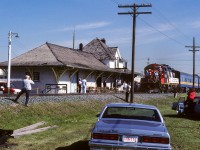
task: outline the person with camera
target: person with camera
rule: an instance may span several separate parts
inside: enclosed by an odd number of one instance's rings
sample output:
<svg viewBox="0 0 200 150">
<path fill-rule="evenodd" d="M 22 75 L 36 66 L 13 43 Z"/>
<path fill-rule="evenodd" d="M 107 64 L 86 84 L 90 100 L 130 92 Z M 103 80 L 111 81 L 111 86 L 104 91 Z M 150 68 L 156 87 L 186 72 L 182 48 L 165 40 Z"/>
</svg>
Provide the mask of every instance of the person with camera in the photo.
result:
<svg viewBox="0 0 200 150">
<path fill-rule="evenodd" d="M 26 106 L 28 106 L 29 98 L 30 93 L 32 89 L 31 84 L 34 84 L 34 82 L 32 81 L 30 76 L 28 75 L 26 75 L 24 80 L 23 81 L 23 89 L 22 87 L 21 91 L 17 96 L 14 101 L 14 102 L 18 102 L 17 101 L 21 95 L 25 93 L 26 95 L 25 107 Z"/>
</svg>

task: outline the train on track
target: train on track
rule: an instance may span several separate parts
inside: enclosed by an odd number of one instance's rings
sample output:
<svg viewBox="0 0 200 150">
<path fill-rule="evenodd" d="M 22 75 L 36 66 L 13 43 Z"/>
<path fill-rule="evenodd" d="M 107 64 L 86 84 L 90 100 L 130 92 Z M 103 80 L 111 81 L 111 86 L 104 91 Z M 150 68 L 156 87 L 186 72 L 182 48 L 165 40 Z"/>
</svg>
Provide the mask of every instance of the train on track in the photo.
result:
<svg viewBox="0 0 200 150">
<path fill-rule="evenodd" d="M 144 73 L 145 73 L 143 78 L 141 78 L 140 87 L 140 91 L 144 92 L 153 93 L 153 92 L 160 93 L 165 93 L 172 92 L 175 90 L 178 92 L 187 92 L 189 88 L 192 88 L 193 86 L 193 76 L 194 75 L 182 72 L 181 72 L 172 68 L 168 65 L 164 64 L 158 64 L 154 63 L 154 64 L 147 65 L 144 69 Z M 199 92 L 200 86 L 200 76 L 196 75 L 195 74 L 195 78 L 194 87 L 197 92 Z"/>
</svg>

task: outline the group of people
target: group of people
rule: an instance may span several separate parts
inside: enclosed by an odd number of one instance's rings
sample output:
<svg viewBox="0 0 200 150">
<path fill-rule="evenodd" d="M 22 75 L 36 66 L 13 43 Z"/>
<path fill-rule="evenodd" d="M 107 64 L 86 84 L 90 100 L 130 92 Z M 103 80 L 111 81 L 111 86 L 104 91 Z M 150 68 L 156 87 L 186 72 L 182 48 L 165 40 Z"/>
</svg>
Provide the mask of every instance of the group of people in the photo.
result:
<svg viewBox="0 0 200 150">
<path fill-rule="evenodd" d="M 81 93 L 82 90 L 82 93 L 86 93 L 87 83 L 86 79 L 81 80 L 81 78 L 79 78 L 78 85 L 78 93 Z"/>
<path fill-rule="evenodd" d="M 145 76 L 149 79 L 151 79 L 157 81 L 159 80 L 161 76 L 161 72 L 160 72 L 157 70 L 152 70 L 150 69 L 145 71 Z"/>
<path fill-rule="evenodd" d="M 21 91 L 13 101 L 16 102 L 17 102 L 17 101 L 21 95 L 25 93 L 26 95 L 25 107 L 26 106 L 28 106 L 30 92 L 32 88 L 31 85 L 32 84 L 34 84 L 34 82 L 32 81 L 30 76 L 28 75 L 26 75 L 24 80 L 23 81 L 23 89 L 22 87 Z M 187 105 L 187 103 L 190 111 L 191 113 L 194 110 L 195 104 L 193 101 L 194 101 L 195 95 L 195 90 L 194 88 L 190 88 L 188 94 L 187 99 L 184 104 Z M 82 93 L 86 93 L 87 83 L 86 79 L 83 79 L 79 78 L 78 85 L 78 91 L 80 94 L 82 90 Z M 124 82 L 123 88 L 126 94 L 126 102 L 128 102 L 129 98 L 129 94 L 131 90 L 131 85 L 128 83 Z M 174 90 L 174 98 L 178 97 L 177 96 L 177 91 L 175 92 Z M 104 85 L 106 83 L 105 81 Z"/>
</svg>

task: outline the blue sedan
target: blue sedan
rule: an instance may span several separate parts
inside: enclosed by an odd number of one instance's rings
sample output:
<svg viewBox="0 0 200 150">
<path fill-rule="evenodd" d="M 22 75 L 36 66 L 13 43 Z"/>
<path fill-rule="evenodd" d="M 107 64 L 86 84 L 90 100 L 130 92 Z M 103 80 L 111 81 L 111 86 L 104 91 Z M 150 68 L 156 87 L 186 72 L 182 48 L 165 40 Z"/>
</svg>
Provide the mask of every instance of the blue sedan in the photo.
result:
<svg viewBox="0 0 200 150">
<path fill-rule="evenodd" d="M 160 112 L 155 106 L 139 104 L 119 103 L 112 103 L 106 105 L 98 117 L 98 119 L 93 129 L 91 134 L 91 138 L 89 142 L 90 150 L 120 149 L 156 149 L 169 150 L 171 149 L 170 140 L 170 136 L 168 132 Z"/>
</svg>

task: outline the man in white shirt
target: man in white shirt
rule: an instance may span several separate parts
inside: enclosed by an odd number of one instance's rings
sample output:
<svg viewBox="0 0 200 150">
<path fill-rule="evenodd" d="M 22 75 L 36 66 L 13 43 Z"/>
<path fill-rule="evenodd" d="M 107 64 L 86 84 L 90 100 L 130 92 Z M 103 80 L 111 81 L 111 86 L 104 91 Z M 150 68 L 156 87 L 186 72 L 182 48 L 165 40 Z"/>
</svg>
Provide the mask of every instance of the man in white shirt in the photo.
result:
<svg viewBox="0 0 200 150">
<path fill-rule="evenodd" d="M 83 79 L 82 82 L 82 93 L 86 93 L 86 87 L 87 83 L 86 79 Z"/>
<path fill-rule="evenodd" d="M 126 87 L 126 102 L 130 101 L 129 100 L 129 95 L 131 88 L 130 84 L 127 84 Z"/>
<path fill-rule="evenodd" d="M 17 96 L 14 101 L 14 102 L 18 102 L 17 101 L 22 94 L 26 93 L 26 97 L 25 106 L 29 105 L 28 104 L 29 99 L 29 95 L 31 90 L 32 89 L 31 84 L 35 84 L 34 83 L 31 79 L 29 75 L 26 75 L 24 80 L 23 81 L 24 84 L 22 90 L 21 91 Z"/>
</svg>

